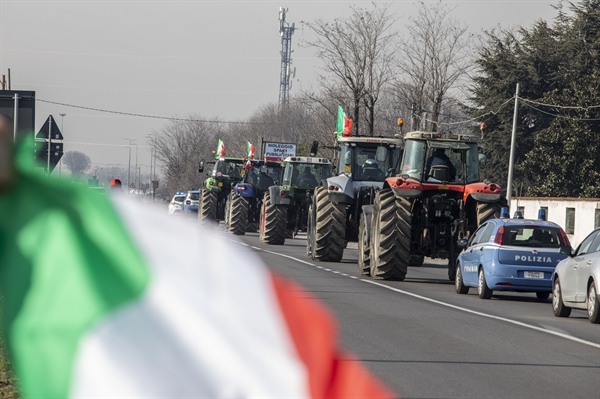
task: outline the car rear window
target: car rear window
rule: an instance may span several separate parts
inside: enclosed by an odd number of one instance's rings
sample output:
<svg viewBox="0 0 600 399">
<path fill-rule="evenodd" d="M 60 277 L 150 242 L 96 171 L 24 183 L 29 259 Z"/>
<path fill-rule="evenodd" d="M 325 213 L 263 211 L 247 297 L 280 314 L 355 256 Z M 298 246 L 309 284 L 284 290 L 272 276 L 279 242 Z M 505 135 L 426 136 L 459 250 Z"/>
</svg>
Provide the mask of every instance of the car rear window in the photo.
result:
<svg viewBox="0 0 600 399">
<path fill-rule="evenodd" d="M 185 200 L 185 196 L 176 196 L 174 199 L 175 202 L 183 202 Z"/>
<path fill-rule="evenodd" d="M 564 240 L 564 236 L 561 232 L 560 228 L 533 226 L 505 226 L 505 245 L 523 246 L 542 247 L 557 247 L 569 245 Z"/>
<path fill-rule="evenodd" d="M 190 193 L 189 196 L 190 199 L 193 200 L 199 200 L 199 193 Z"/>
</svg>

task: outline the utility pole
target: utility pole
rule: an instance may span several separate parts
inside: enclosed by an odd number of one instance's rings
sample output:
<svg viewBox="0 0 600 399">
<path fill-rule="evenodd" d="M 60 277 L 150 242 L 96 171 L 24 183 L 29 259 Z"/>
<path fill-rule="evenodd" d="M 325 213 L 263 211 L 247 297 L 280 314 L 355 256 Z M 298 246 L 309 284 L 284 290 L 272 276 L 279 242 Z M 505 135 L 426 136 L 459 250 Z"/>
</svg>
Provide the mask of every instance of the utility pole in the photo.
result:
<svg viewBox="0 0 600 399">
<path fill-rule="evenodd" d="M 279 112 L 289 106 L 289 91 L 291 87 L 290 77 L 291 78 L 295 77 L 295 66 L 292 71 L 291 64 L 292 64 L 291 53 L 292 53 L 291 44 L 292 36 L 295 30 L 295 22 L 291 26 L 284 20 L 288 9 L 280 7 L 279 10 L 279 16 L 280 26 L 279 31 L 281 38 L 282 49 L 280 53 L 281 57 L 280 85 L 279 100 Z"/>
<path fill-rule="evenodd" d="M 510 152 L 509 163 L 508 175 L 507 190 L 507 203 L 510 213 L 510 206 L 512 194 L 512 190 L 513 182 L 512 184 L 513 177 L 514 157 L 516 137 L 516 131 L 518 115 L 518 108 L 519 86 L 518 82 L 516 86 L 515 100 L 512 130 Z"/>
<path fill-rule="evenodd" d="M 134 185 L 136 190 L 140 189 L 139 188 L 139 178 L 140 177 L 136 178 L 136 175 L 134 175 Z M 137 171 L 138 163 L 138 155 L 139 149 L 137 144 L 135 142 L 134 144 L 136 147 L 136 162 L 135 160 L 136 165 L 136 169 Z"/>
<path fill-rule="evenodd" d="M 131 160 L 131 146 L 133 141 L 136 141 L 133 139 L 126 138 L 123 140 L 129 141 L 129 149 L 128 168 L 127 189 L 127 192 L 129 192 L 130 182 L 130 178 Z"/>
</svg>

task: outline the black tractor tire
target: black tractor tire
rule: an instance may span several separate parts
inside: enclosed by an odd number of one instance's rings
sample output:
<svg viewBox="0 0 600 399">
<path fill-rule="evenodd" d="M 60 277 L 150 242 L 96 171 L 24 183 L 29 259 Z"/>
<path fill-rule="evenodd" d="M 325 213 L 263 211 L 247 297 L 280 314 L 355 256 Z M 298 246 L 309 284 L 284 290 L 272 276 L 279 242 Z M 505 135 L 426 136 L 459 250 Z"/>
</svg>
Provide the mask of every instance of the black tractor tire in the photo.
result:
<svg viewBox="0 0 600 399">
<path fill-rule="evenodd" d="M 236 235 L 244 235 L 246 231 L 246 227 L 248 218 L 248 201 L 246 198 L 232 192 L 229 195 L 225 212 L 228 216 L 228 222 L 226 228 L 226 232 Z"/>
<path fill-rule="evenodd" d="M 313 202 L 315 215 L 314 232 L 312 255 L 312 260 L 335 262 L 340 262 L 342 258 L 345 245 L 346 215 L 346 209 L 345 204 L 332 202 L 328 199 L 328 191 L 322 187 L 316 188 Z"/>
<path fill-rule="evenodd" d="M 454 282 L 456 277 L 457 269 L 457 259 L 456 248 L 451 248 L 450 253 L 448 257 L 448 277 L 450 281 Z"/>
<path fill-rule="evenodd" d="M 224 228 L 226 232 L 229 232 L 229 225 L 231 206 L 231 199 L 229 195 L 226 200 L 225 206 L 224 219 Z"/>
<path fill-rule="evenodd" d="M 411 266 L 422 266 L 422 265 L 424 262 L 424 255 L 410 255 L 409 258 L 408 265 Z"/>
<path fill-rule="evenodd" d="M 359 225 L 358 244 L 358 270 L 360 276 L 370 276 L 370 244 L 368 236 L 366 218 L 364 212 L 360 217 Z"/>
<path fill-rule="evenodd" d="M 307 236 L 306 240 L 307 242 L 306 251 L 308 258 L 314 259 L 313 256 L 314 251 L 313 251 L 315 244 L 315 237 L 316 233 L 315 228 L 315 220 L 316 218 L 314 210 L 314 205 L 312 201 L 308 208 L 307 227 Z"/>
<path fill-rule="evenodd" d="M 218 198 L 217 193 L 209 190 L 203 189 L 201 195 L 198 216 L 200 223 L 212 222 L 216 221 L 217 202 Z"/>
<path fill-rule="evenodd" d="M 486 221 L 490 219 L 497 218 L 500 216 L 501 209 L 504 203 L 502 200 L 498 202 L 489 203 L 479 202 L 477 203 L 476 210 L 477 226 L 474 227 L 477 228 Z"/>
<path fill-rule="evenodd" d="M 287 217 L 287 207 L 280 205 L 272 204 L 269 191 L 265 192 L 260 214 L 260 218 L 259 237 L 261 242 L 271 245 L 283 245 L 286 237 Z"/>
<path fill-rule="evenodd" d="M 371 233 L 370 266 L 370 274 L 373 279 L 392 280 L 404 281 L 408 267 L 408 260 L 410 256 L 411 224 L 410 201 L 403 198 L 397 198 L 391 189 L 385 189 L 377 192 L 375 196 Z"/>
</svg>

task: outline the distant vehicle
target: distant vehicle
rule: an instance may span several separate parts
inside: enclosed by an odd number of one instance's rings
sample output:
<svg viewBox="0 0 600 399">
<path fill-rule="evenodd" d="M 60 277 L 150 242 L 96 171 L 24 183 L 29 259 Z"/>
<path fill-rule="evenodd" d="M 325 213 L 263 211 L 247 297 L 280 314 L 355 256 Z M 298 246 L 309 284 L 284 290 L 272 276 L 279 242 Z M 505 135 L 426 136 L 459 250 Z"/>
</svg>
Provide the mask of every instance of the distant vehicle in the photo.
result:
<svg viewBox="0 0 600 399">
<path fill-rule="evenodd" d="M 182 213 L 183 209 L 183 202 L 184 202 L 186 198 L 186 194 L 183 192 L 177 192 L 169 203 L 168 210 L 168 214 L 171 215 Z"/>
<path fill-rule="evenodd" d="M 183 209 L 184 213 L 197 213 L 198 211 L 198 206 L 200 195 L 200 191 L 196 190 L 190 190 L 192 191 L 188 191 L 183 205 Z"/>
<path fill-rule="evenodd" d="M 585 238 L 576 250 L 558 264 L 553 275 L 553 295 L 552 306 L 554 315 L 558 317 L 569 317 L 572 308 L 587 310 L 589 322 L 600 323 L 600 304 L 599 297 L 600 275 L 600 228 L 596 228 Z"/>
<path fill-rule="evenodd" d="M 490 299 L 494 291 L 535 292 L 538 299 L 547 299 L 552 291 L 552 276 L 558 262 L 567 257 L 570 246 L 566 233 L 558 224 L 541 219 L 505 218 L 494 218 L 483 223 L 471 236 L 457 259 L 457 272 L 455 280 L 455 289 L 458 294 L 467 294 L 470 287 L 476 287 L 480 299 Z"/>
</svg>

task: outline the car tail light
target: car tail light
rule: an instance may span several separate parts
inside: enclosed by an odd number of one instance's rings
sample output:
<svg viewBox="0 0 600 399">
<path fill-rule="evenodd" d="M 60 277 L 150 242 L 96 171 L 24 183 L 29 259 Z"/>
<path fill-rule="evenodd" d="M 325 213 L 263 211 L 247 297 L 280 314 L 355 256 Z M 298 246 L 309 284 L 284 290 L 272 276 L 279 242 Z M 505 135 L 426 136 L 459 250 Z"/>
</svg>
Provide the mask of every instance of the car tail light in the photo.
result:
<svg viewBox="0 0 600 399">
<path fill-rule="evenodd" d="M 560 232 L 562 238 L 563 244 L 563 246 L 570 246 L 570 242 L 564 230 L 561 227 Z"/>
<path fill-rule="evenodd" d="M 499 245 L 503 245 L 504 233 L 504 226 L 501 226 L 497 231 L 495 236 L 494 243 L 498 244 Z"/>
<path fill-rule="evenodd" d="M 186 204 L 189 205 L 191 204 L 191 201 L 190 200 L 186 200 Z"/>
</svg>

